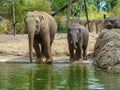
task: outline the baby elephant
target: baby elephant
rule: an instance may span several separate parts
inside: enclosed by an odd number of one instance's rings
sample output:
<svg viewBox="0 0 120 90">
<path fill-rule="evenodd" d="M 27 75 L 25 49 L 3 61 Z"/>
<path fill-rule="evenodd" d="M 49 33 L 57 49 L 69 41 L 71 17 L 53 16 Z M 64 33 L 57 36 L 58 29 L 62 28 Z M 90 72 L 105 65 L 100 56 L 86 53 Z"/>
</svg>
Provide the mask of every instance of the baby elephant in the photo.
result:
<svg viewBox="0 0 120 90">
<path fill-rule="evenodd" d="M 67 31 L 68 31 L 67 34 L 68 44 L 70 56 L 70 61 L 71 63 L 75 61 L 75 60 L 79 60 L 83 57 L 84 60 L 87 60 L 87 48 L 89 36 L 89 32 L 88 31 L 85 27 L 78 24 L 75 25 L 71 26 L 70 26 Z"/>
</svg>

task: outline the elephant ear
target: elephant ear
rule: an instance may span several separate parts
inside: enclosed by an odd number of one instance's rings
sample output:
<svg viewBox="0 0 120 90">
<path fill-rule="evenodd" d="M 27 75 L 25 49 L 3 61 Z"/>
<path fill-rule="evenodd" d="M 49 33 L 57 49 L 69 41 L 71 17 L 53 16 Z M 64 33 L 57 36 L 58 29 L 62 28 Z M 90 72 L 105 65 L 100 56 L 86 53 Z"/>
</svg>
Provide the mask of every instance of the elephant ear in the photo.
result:
<svg viewBox="0 0 120 90">
<path fill-rule="evenodd" d="M 44 24 L 45 20 L 45 17 L 42 15 L 39 16 L 40 23 L 41 25 Z"/>
<path fill-rule="evenodd" d="M 77 30 L 77 37 L 80 38 L 81 38 L 81 30 L 80 26 Z"/>
<path fill-rule="evenodd" d="M 27 12 L 24 18 L 24 22 L 26 22 L 26 19 L 32 16 L 33 15 L 32 12 Z"/>
<path fill-rule="evenodd" d="M 79 27 L 78 32 L 79 30 L 79 34 L 81 34 L 81 27 Z"/>
</svg>

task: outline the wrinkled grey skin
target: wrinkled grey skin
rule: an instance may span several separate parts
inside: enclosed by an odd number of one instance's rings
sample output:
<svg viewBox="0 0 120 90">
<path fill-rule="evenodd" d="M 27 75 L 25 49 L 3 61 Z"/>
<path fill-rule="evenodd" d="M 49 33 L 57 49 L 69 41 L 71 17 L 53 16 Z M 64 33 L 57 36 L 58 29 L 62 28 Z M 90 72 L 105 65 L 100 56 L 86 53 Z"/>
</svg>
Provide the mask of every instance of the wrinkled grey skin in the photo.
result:
<svg viewBox="0 0 120 90">
<path fill-rule="evenodd" d="M 28 32 L 29 46 L 29 50 L 30 62 L 32 62 L 33 56 L 33 49 L 32 51 L 33 47 L 36 53 L 37 57 L 36 63 L 43 63 L 42 57 L 45 57 L 46 59 L 46 63 L 50 63 L 52 62 L 51 47 L 54 39 L 55 33 L 57 29 L 57 25 L 56 22 L 53 17 L 46 13 L 47 12 L 41 12 L 36 11 L 32 12 L 28 12 L 25 17 L 25 23 L 26 29 Z"/>
<path fill-rule="evenodd" d="M 69 51 L 70 55 L 70 62 L 74 62 L 76 60 L 80 60 L 82 58 L 85 60 L 87 60 L 87 49 L 89 36 L 89 32 L 88 31 L 85 27 L 78 24 L 71 26 L 68 28 L 67 36 L 68 42 Z"/>
<path fill-rule="evenodd" d="M 105 19 L 103 26 L 104 29 L 114 29 L 112 28 L 116 29 L 120 29 L 120 17 L 112 17 L 114 18 L 109 18 Z"/>
</svg>

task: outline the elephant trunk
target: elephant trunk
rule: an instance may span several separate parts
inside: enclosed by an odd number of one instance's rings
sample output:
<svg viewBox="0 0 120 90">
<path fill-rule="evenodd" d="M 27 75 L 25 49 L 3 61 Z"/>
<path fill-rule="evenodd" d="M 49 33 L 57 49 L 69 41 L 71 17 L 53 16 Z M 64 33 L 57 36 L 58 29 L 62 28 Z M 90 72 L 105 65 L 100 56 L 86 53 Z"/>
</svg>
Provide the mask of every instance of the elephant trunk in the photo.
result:
<svg viewBox="0 0 120 90">
<path fill-rule="evenodd" d="M 73 48 L 76 49 L 77 49 L 78 40 L 77 37 L 73 37 L 75 38 L 72 38 Z"/>
<path fill-rule="evenodd" d="M 77 49 L 77 43 L 75 42 L 73 42 L 74 49 Z"/>
<path fill-rule="evenodd" d="M 30 30 L 28 33 L 29 45 L 29 51 L 30 63 L 32 63 L 33 55 L 33 42 L 34 36 L 34 32 Z"/>
</svg>

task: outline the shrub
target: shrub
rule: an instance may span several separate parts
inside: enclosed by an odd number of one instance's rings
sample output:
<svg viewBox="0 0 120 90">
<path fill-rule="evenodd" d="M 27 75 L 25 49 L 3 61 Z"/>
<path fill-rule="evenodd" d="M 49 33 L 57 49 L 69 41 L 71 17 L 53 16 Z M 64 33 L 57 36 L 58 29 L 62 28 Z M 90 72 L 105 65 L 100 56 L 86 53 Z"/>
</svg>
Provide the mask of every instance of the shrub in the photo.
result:
<svg viewBox="0 0 120 90">
<path fill-rule="evenodd" d="M 0 24 L 0 33 L 5 33 L 7 29 L 7 28 L 6 24 Z"/>
</svg>

